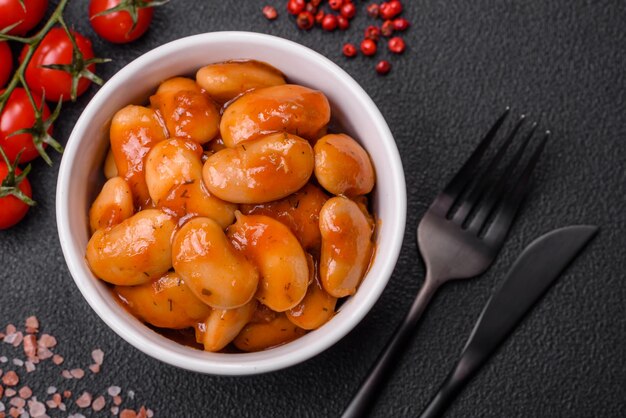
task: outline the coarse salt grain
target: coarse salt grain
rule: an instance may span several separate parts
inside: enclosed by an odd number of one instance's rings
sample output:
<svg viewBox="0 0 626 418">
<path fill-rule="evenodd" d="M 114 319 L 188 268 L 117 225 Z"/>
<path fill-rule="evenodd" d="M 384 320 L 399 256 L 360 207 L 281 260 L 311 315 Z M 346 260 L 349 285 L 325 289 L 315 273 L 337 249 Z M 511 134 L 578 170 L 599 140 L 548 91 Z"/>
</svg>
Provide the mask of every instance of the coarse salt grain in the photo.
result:
<svg viewBox="0 0 626 418">
<path fill-rule="evenodd" d="M 1 356 L 0 358 L 0 362 L 3 363 L 4 363 L 8 362 L 8 358 L 5 356 Z"/>
<path fill-rule="evenodd" d="M 67 379 L 72 379 L 72 375 L 71 375 L 70 371 L 66 370 L 63 370 L 61 374 L 62 376 L 63 377 Z"/>
<path fill-rule="evenodd" d="M 5 407 L 4 403 L 0 402 L 0 412 L 4 412 L 6 407 Z"/>
<path fill-rule="evenodd" d="M 54 354 L 52 358 L 53 363 L 57 365 L 59 365 L 63 363 L 64 359 L 61 355 L 55 354 Z"/>
<path fill-rule="evenodd" d="M 49 386 L 47 389 L 46 393 L 50 395 L 55 393 L 57 392 L 57 388 L 53 386 Z"/>
<path fill-rule="evenodd" d="M 65 403 L 60 403 L 62 404 L 59 404 L 58 408 L 62 411 L 66 411 L 66 407 Z"/>
<path fill-rule="evenodd" d="M 62 403 L 62 399 L 60 394 L 58 393 L 56 393 L 52 395 L 52 400 L 57 406 L 61 404 Z"/>
<path fill-rule="evenodd" d="M 89 367 L 90 371 L 91 370 L 93 374 L 101 372 L 100 371 L 100 365 L 96 364 L 91 364 Z"/>
<path fill-rule="evenodd" d="M 9 344 L 13 344 L 13 343 L 17 337 L 17 334 L 15 333 L 11 333 L 13 334 L 8 334 L 3 338 L 3 342 Z"/>
<path fill-rule="evenodd" d="M 72 396 L 72 392 L 68 390 L 65 390 L 63 393 L 63 397 L 66 398 L 70 398 Z"/>
<path fill-rule="evenodd" d="M 147 417 L 149 418 L 153 418 L 154 416 L 154 411 L 150 409 L 149 408 L 146 412 Z"/>
<path fill-rule="evenodd" d="M 137 418 L 147 418 L 147 412 L 145 406 L 142 406 L 137 414 Z"/>
<path fill-rule="evenodd" d="M 76 414 L 72 414 L 67 417 L 69 418 L 86 418 L 85 416 L 79 413 L 74 413 Z"/>
<path fill-rule="evenodd" d="M 20 359 L 16 358 L 14 358 L 12 362 L 13 362 L 13 364 L 19 367 L 22 367 L 24 365 L 24 361 Z"/>
<path fill-rule="evenodd" d="M 20 397 L 24 399 L 27 399 L 31 397 L 32 395 L 32 390 L 27 386 L 23 386 L 18 392 Z"/>
<path fill-rule="evenodd" d="M 26 403 L 25 400 L 19 397 L 14 397 L 10 400 L 9 404 L 18 408 L 20 408 L 24 407 Z"/>
<path fill-rule="evenodd" d="M 86 392 L 83 392 L 83 393 L 75 402 L 78 407 L 82 408 L 86 408 L 90 406 L 92 401 L 92 397 L 90 393 Z"/>
<path fill-rule="evenodd" d="M 51 409 L 56 409 L 58 405 L 52 400 L 47 400 L 46 403 L 47 407 Z"/>
<path fill-rule="evenodd" d="M 110 386 L 107 391 L 110 396 L 116 396 L 120 394 L 121 392 L 121 388 L 118 386 Z"/>
<path fill-rule="evenodd" d="M 0 398 L 2 398 L 4 390 L 4 387 L 0 385 Z"/>
<path fill-rule="evenodd" d="M 12 397 L 17 393 L 14 389 L 10 388 L 7 388 L 5 391 L 5 395 L 8 399 L 8 397 Z"/>
<path fill-rule="evenodd" d="M 128 397 L 132 400 L 134 399 L 135 393 L 133 390 L 129 390 L 127 393 Z"/>
<path fill-rule="evenodd" d="M 26 371 L 29 373 L 35 371 L 36 367 L 34 363 L 33 362 L 29 360 L 30 361 L 26 361 L 25 364 Z"/>
<path fill-rule="evenodd" d="M 29 334 L 24 338 L 23 343 L 23 347 L 25 355 L 29 358 L 31 358 L 36 357 L 37 351 L 37 341 L 35 335 L 31 334 Z"/>
<path fill-rule="evenodd" d="M 49 358 L 53 356 L 53 353 L 48 348 L 40 346 L 38 346 L 37 351 L 37 356 L 40 360 L 44 360 Z"/>
<path fill-rule="evenodd" d="M 9 411 L 9 415 L 14 418 L 20 417 L 21 411 L 20 409 L 16 407 L 11 407 Z"/>
<path fill-rule="evenodd" d="M 77 368 L 70 370 L 70 372 L 71 376 L 77 379 L 81 379 L 85 374 L 84 370 L 79 368 Z"/>
<path fill-rule="evenodd" d="M 106 401 L 104 397 L 103 396 L 99 396 L 93 401 L 92 405 L 92 409 L 97 412 L 101 410 L 105 407 Z"/>
<path fill-rule="evenodd" d="M 113 415 L 117 415 L 119 412 L 119 407 L 117 406 L 112 406 L 110 410 L 112 414 Z"/>
<path fill-rule="evenodd" d="M 14 372 L 16 371 L 8 371 L 2 378 L 2 382 L 7 386 L 14 386 L 18 384 L 19 382 L 19 376 Z"/>
<path fill-rule="evenodd" d="M 26 319 L 25 324 L 27 331 L 30 329 L 30 330 L 34 330 L 36 333 L 39 327 L 39 322 L 36 316 L 31 316 Z"/>
<path fill-rule="evenodd" d="M 113 403 L 117 406 L 121 405 L 122 401 L 122 398 L 118 395 L 113 397 Z"/>
<path fill-rule="evenodd" d="M 28 402 L 29 411 L 31 416 L 35 418 L 40 417 L 42 417 L 46 412 L 46 408 L 44 404 L 43 403 L 36 400 L 32 400 Z"/>
<path fill-rule="evenodd" d="M 121 418 L 136 418 L 137 416 L 136 412 L 132 410 L 128 409 L 123 409 L 125 410 L 122 410 L 119 416 Z"/>
<path fill-rule="evenodd" d="M 57 342 L 56 338 L 48 334 L 45 334 L 41 335 L 38 341 L 38 345 L 42 347 L 49 348 L 56 346 Z"/>
<path fill-rule="evenodd" d="M 16 333 L 17 329 L 13 324 L 8 324 L 6 328 L 6 333 L 7 335 Z"/>
<path fill-rule="evenodd" d="M 91 352 L 92 358 L 96 364 L 101 365 L 103 364 L 104 354 L 104 352 L 100 349 L 96 349 Z"/>
<path fill-rule="evenodd" d="M 15 334 L 15 338 L 12 344 L 13 344 L 14 347 L 17 347 L 22 343 L 23 339 L 23 334 L 22 332 L 18 332 Z"/>
</svg>

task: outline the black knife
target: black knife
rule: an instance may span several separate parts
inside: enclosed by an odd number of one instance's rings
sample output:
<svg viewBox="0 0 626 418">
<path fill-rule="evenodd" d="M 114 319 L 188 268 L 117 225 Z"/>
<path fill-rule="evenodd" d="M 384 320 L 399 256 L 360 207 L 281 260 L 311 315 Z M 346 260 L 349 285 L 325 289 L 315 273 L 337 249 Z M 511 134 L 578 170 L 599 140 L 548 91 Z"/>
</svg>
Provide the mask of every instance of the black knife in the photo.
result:
<svg viewBox="0 0 626 418">
<path fill-rule="evenodd" d="M 459 360 L 440 388 L 439 391 L 422 413 L 419 418 L 432 418 L 441 416 L 449 405 L 489 357 L 514 329 L 524 316 L 594 236 L 599 228 L 595 226 L 580 225 L 562 228 L 550 232 L 533 241 L 516 260 L 499 290 L 490 298 L 481 314 L 468 340 Z"/>
</svg>

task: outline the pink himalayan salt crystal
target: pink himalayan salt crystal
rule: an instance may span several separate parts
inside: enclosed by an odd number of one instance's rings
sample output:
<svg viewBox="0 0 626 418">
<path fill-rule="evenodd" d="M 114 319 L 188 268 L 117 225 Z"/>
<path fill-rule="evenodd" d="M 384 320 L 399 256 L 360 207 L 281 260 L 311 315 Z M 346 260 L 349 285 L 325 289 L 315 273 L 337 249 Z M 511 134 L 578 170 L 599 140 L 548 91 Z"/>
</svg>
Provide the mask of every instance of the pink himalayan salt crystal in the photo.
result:
<svg viewBox="0 0 626 418">
<path fill-rule="evenodd" d="M 60 394 L 59 393 L 55 393 L 52 398 L 52 401 L 58 406 L 62 403 L 62 399 Z"/>
<path fill-rule="evenodd" d="M 63 397 L 66 398 L 70 398 L 72 396 L 72 392 L 68 390 L 65 390 L 63 393 Z"/>
<path fill-rule="evenodd" d="M 37 352 L 37 356 L 40 360 L 44 360 L 52 357 L 53 355 L 52 351 L 51 351 L 47 348 L 42 346 L 38 346 Z"/>
<path fill-rule="evenodd" d="M 145 406 L 142 406 L 137 414 L 137 418 L 147 418 L 147 412 Z"/>
<path fill-rule="evenodd" d="M 12 362 L 13 362 L 13 364 L 19 367 L 22 367 L 24 364 L 23 360 L 16 358 L 14 358 Z"/>
<path fill-rule="evenodd" d="M 117 415 L 119 412 L 119 407 L 117 406 L 112 406 L 110 410 L 110 411 L 112 414 L 113 415 Z"/>
<path fill-rule="evenodd" d="M 36 316 L 31 316 L 26 319 L 25 323 L 26 331 L 29 333 L 34 333 L 38 332 L 39 324 L 39 322 Z"/>
<path fill-rule="evenodd" d="M 33 362 L 29 360 L 30 361 L 26 361 L 25 364 L 26 371 L 29 373 L 35 371 L 36 367 L 34 363 Z"/>
<path fill-rule="evenodd" d="M 44 404 L 34 399 L 28 402 L 29 411 L 31 416 L 35 418 L 44 416 L 46 412 L 46 408 Z"/>
<path fill-rule="evenodd" d="M 47 407 L 51 409 L 55 409 L 59 406 L 52 400 L 47 400 L 46 403 Z"/>
<path fill-rule="evenodd" d="M 65 403 L 60 403 L 58 408 L 60 408 L 58 409 L 65 412 L 66 411 L 66 407 Z"/>
<path fill-rule="evenodd" d="M 72 379 L 72 375 L 71 375 L 70 371 L 66 370 L 63 370 L 61 374 L 62 376 L 63 377 L 67 379 Z"/>
<path fill-rule="evenodd" d="M 0 399 L 2 398 L 4 390 L 4 387 L 0 385 Z"/>
<path fill-rule="evenodd" d="M 63 363 L 64 362 L 64 358 L 60 355 L 56 354 L 54 354 L 52 358 L 53 363 L 57 365 L 59 365 Z"/>
<path fill-rule="evenodd" d="M 22 343 L 23 339 L 23 334 L 22 332 L 18 332 L 14 334 L 15 336 L 15 338 L 12 344 L 13 344 L 14 347 L 17 347 Z"/>
<path fill-rule="evenodd" d="M 2 382 L 7 386 L 14 386 L 18 384 L 19 382 L 19 377 L 15 371 L 8 371 L 2 378 Z"/>
<path fill-rule="evenodd" d="M 90 406 L 92 401 L 92 396 L 91 394 L 87 392 L 83 392 L 83 393 L 75 402 L 78 407 L 82 408 L 86 408 Z"/>
<path fill-rule="evenodd" d="M 57 392 L 57 388 L 53 386 L 49 386 L 47 389 L 46 393 L 50 395 L 55 393 Z"/>
<path fill-rule="evenodd" d="M 13 418 L 18 418 L 21 414 L 23 412 L 23 408 L 12 407 L 9 412 L 9 415 Z"/>
<path fill-rule="evenodd" d="M 37 343 L 36 336 L 32 334 L 29 334 L 24 338 L 23 343 L 23 347 L 25 355 L 30 359 L 36 357 L 37 353 Z"/>
<path fill-rule="evenodd" d="M 9 344 L 13 344 L 14 342 L 17 338 L 17 333 L 13 333 L 11 334 L 4 335 L 3 342 Z"/>
<path fill-rule="evenodd" d="M 27 399 L 31 397 L 32 396 L 32 392 L 31 388 L 27 386 L 23 386 L 18 392 L 19 396 L 24 399 Z"/>
<path fill-rule="evenodd" d="M 8 358 L 5 356 L 1 356 L 0 359 L 0 363 L 4 363 L 8 362 Z"/>
<path fill-rule="evenodd" d="M 103 396 L 99 396 L 93 401 L 92 405 L 92 409 L 97 412 L 101 410 L 105 407 L 106 402 L 104 397 Z"/>
<path fill-rule="evenodd" d="M 38 344 L 40 347 L 51 348 L 55 346 L 56 346 L 57 342 L 56 338 L 48 334 L 42 334 L 38 340 Z"/>
<path fill-rule="evenodd" d="M 12 397 L 17 394 L 16 390 L 15 390 L 11 388 L 7 388 L 5 391 L 5 395 L 7 398 Z"/>
<path fill-rule="evenodd" d="M 70 372 L 71 376 L 77 379 L 81 379 L 85 374 L 84 370 L 79 368 L 77 368 L 70 370 Z"/>
<path fill-rule="evenodd" d="M 91 370 L 93 374 L 101 372 L 100 371 L 100 365 L 96 364 L 91 364 L 89 367 L 90 371 Z"/>
<path fill-rule="evenodd" d="M 8 335 L 16 333 L 17 329 L 16 328 L 13 324 L 8 324 L 6 328 L 6 334 Z"/>
<path fill-rule="evenodd" d="M 121 388 L 118 386 L 110 386 L 107 391 L 110 396 L 116 396 L 120 394 L 121 392 Z"/>
<path fill-rule="evenodd" d="M 135 411 L 129 409 L 126 409 L 122 410 L 119 416 L 121 418 L 137 418 L 137 415 Z"/>
<path fill-rule="evenodd" d="M 9 404 L 18 408 L 23 408 L 26 404 L 25 400 L 19 397 L 15 397 L 10 400 Z"/>
<path fill-rule="evenodd" d="M 153 418 L 154 416 L 154 411 L 150 409 L 149 408 L 146 412 L 147 417 L 149 418 Z"/>
<path fill-rule="evenodd" d="M 96 364 L 101 365 L 103 364 L 104 354 L 104 352 L 100 349 L 96 349 L 91 352 L 92 358 Z"/>
<path fill-rule="evenodd" d="M 113 397 L 113 401 L 114 405 L 118 406 L 121 405 L 122 401 L 122 398 L 118 395 Z"/>
</svg>

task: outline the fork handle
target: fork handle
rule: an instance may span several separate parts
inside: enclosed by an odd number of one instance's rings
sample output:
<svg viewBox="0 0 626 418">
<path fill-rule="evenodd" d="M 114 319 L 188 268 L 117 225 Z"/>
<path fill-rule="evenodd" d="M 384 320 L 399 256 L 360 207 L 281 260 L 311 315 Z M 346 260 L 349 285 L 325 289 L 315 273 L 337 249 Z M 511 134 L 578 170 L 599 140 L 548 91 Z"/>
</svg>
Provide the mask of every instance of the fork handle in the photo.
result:
<svg viewBox="0 0 626 418">
<path fill-rule="evenodd" d="M 403 322 L 399 325 L 372 367 L 348 406 L 342 414 L 342 418 L 358 418 L 367 416 L 381 389 L 388 379 L 394 367 L 399 361 L 399 356 L 404 351 L 411 336 L 414 332 L 425 309 L 438 287 L 435 281 L 427 277 Z"/>
</svg>

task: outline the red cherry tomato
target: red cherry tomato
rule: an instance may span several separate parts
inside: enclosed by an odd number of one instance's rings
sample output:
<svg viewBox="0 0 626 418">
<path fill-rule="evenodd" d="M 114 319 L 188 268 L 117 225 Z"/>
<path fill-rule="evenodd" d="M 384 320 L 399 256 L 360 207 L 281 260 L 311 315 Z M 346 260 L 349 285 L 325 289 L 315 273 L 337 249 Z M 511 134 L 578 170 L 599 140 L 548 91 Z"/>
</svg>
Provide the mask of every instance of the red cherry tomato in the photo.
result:
<svg viewBox="0 0 626 418">
<path fill-rule="evenodd" d="M 26 214 L 29 208 L 28 205 L 18 198 L 12 195 L 8 195 L 0 198 L 0 229 L 6 229 L 18 223 Z M 29 179 L 25 178 L 18 185 L 19 190 L 31 199 L 32 196 L 32 191 Z M 4 180 L 9 172 L 9 168 L 5 162 L 0 159 L 0 183 Z M 15 173 L 17 175 L 21 174 L 20 170 L 16 168 Z"/>
<path fill-rule="evenodd" d="M 0 0 L 0 29 L 4 28 L 21 21 L 21 23 L 7 33 L 12 35 L 16 35 L 20 36 L 25 34 L 39 23 L 45 14 L 48 4 L 48 0 L 23 0 L 24 6 L 23 8 L 19 0 Z"/>
<path fill-rule="evenodd" d="M 153 18 L 153 7 L 138 8 L 136 27 L 132 28 L 133 22 L 130 14 L 126 11 L 118 11 L 98 16 L 94 16 L 119 5 L 122 0 L 91 0 L 89 6 L 89 15 L 91 24 L 94 30 L 100 37 L 113 43 L 127 43 L 135 40 L 142 36 L 147 30 Z"/>
<path fill-rule="evenodd" d="M 0 88 L 4 87 L 11 75 L 12 66 L 13 60 L 11 50 L 7 42 L 0 41 Z"/>
<path fill-rule="evenodd" d="M 42 66 L 55 64 L 68 65 L 72 63 L 73 47 L 70 39 L 62 28 L 53 28 L 46 34 L 41 43 L 37 48 L 26 68 L 26 81 L 32 91 L 41 97 L 45 89 L 45 100 L 59 101 L 62 95 L 64 101 L 70 99 L 71 93 L 72 77 L 67 71 L 46 68 Z M 85 61 L 94 57 L 91 41 L 79 33 L 72 31 L 79 49 L 82 53 Z M 89 79 L 83 77 L 78 81 L 77 97 L 85 92 L 91 83 Z M 27 49 L 25 46 L 20 56 L 20 62 L 23 61 Z M 95 72 L 95 64 L 91 64 L 87 68 L 90 72 Z"/>
<path fill-rule="evenodd" d="M 35 159 L 39 154 L 34 145 L 32 135 L 28 134 L 21 134 L 9 136 L 13 132 L 26 128 L 31 128 L 35 122 L 35 115 L 32 107 L 25 90 L 22 88 L 16 88 L 11 94 L 0 116 L 0 145 L 5 152 L 9 160 L 14 162 L 19 152 L 23 150 L 19 163 L 21 164 Z M 43 120 L 46 120 L 50 114 L 48 107 L 44 103 Z M 34 99 L 39 108 L 41 105 L 41 100 L 35 94 Z M 52 126 L 47 132 L 52 133 Z"/>
</svg>

